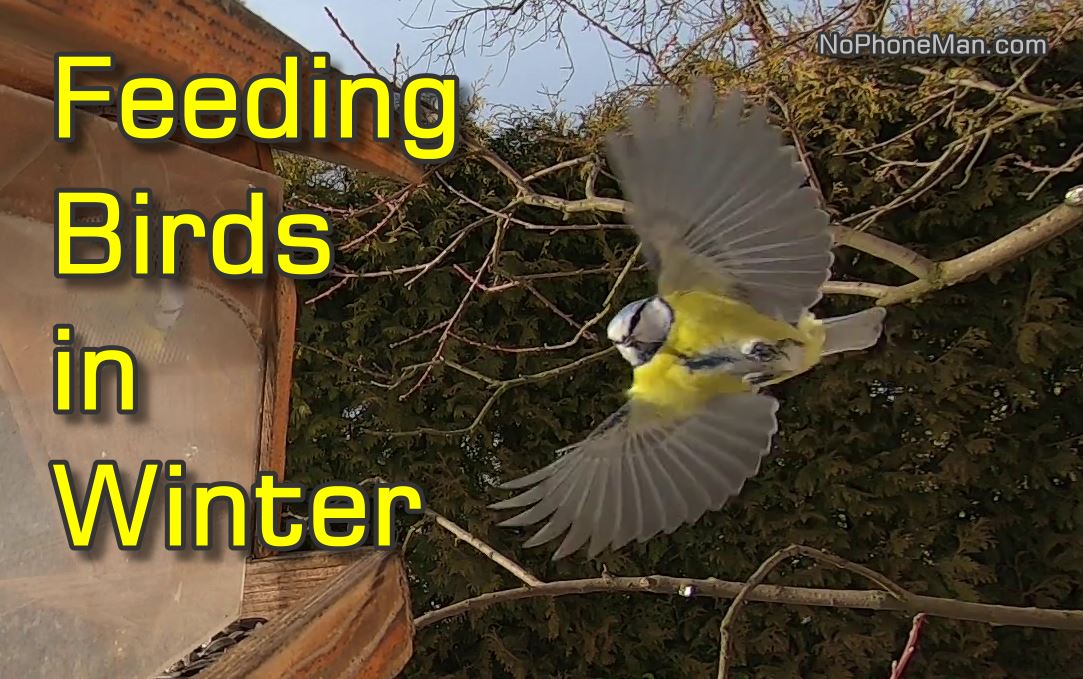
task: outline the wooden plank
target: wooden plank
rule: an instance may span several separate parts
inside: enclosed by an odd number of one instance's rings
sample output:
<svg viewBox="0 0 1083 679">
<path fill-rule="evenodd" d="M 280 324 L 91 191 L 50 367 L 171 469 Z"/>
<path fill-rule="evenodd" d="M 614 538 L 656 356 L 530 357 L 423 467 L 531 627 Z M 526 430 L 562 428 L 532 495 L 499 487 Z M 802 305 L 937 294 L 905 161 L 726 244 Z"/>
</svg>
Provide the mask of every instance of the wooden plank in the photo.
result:
<svg viewBox="0 0 1083 679">
<path fill-rule="evenodd" d="M 243 598 L 240 617 L 272 620 L 306 599 L 366 553 L 359 551 L 346 552 L 306 551 L 283 554 L 267 558 L 249 560 L 246 567 Z"/>
<path fill-rule="evenodd" d="M 0 0 L 0 82 L 33 94 L 53 98 L 55 52 L 89 51 L 114 53 L 119 67 L 111 72 L 81 74 L 81 83 L 115 85 L 133 73 L 152 73 L 167 77 L 177 86 L 196 73 L 222 73 L 241 85 L 260 74 L 281 72 L 280 55 L 291 52 L 304 55 L 301 79 L 306 82 L 310 53 L 234 0 Z M 373 140 L 371 104 L 359 102 L 357 118 L 358 138 L 352 141 L 284 142 L 280 148 L 332 162 L 413 182 L 421 180 L 423 168 L 403 153 L 397 143 Z M 310 123 L 309 105 L 301 105 L 301 120 L 307 134 Z M 267 97 L 270 112 L 280 105 L 276 97 Z M 239 149 L 229 148 L 225 152 L 236 155 Z"/>
<path fill-rule="evenodd" d="M 268 471 L 276 473 L 279 479 L 284 479 L 286 471 L 286 449 L 288 429 L 297 311 L 296 305 L 297 299 L 295 281 L 275 271 L 269 279 L 273 287 L 272 306 L 272 331 L 268 336 L 263 409 L 261 413 L 262 423 L 260 452 L 257 471 Z M 268 146 L 259 145 L 258 169 L 274 173 L 273 157 Z M 256 541 L 252 556 L 260 559 L 275 553 L 261 543 Z M 281 519 L 281 515 L 276 518 L 276 523 Z"/>
<path fill-rule="evenodd" d="M 287 435 L 290 411 L 290 397 L 292 385 L 292 368 L 295 346 L 297 311 L 297 299 L 295 282 L 291 279 L 276 274 L 274 297 L 276 335 L 274 344 L 270 348 L 275 367 L 275 379 L 271 437 L 266 456 L 262 461 L 264 470 L 275 470 L 283 479 L 285 475 Z"/>
<path fill-rule="evenodd" d="M 226 653 L 220 660 L 200 675 L 200 679 L 283 678 L 390 679 L 399 675 L 413 653 L 413 625 L 404 565 L 398 551 L 363 549 L 356 561 L 323 587 Z"/>
</svg>

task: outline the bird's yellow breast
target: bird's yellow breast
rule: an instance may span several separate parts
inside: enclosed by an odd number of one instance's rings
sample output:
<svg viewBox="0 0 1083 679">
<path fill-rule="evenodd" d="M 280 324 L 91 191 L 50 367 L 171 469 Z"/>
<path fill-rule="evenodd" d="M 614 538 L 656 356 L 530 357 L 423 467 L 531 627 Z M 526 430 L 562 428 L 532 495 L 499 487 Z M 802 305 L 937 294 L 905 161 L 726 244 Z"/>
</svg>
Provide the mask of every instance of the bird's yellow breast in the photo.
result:
<svg viewBox="0 0 1083 679">
<path fill-rule="evenodd" d="M 681 356 L 696 356 L 723 345 L 739 346 L 749 340 L 781 341 L 785 338 L 805 343 L 808 368 L 818 361 L 823 335 L 820 324 L 810 316 L 796 327 L 762 314 L 744 303 L 722 296 L 700 291 L 678 292 L 664 297 L 674 312 L 673 324 L 663 348 L 648 362 L 634 369 L 632 386 L 628 395 L 637 400 L 649 402 L 666 410 L 692 411 L 714 396 L 721 394 L 748 391 L 749 387 L 737 376 L 718 371 L 691 371 L 682 363 Z"/>
</svg>

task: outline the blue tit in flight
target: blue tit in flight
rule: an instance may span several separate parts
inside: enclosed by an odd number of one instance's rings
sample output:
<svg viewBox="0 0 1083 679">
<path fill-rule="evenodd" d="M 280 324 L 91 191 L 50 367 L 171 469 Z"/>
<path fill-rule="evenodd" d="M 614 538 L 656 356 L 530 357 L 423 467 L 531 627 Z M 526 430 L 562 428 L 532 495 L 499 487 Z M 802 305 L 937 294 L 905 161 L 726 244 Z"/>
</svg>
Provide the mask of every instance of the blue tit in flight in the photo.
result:
<svg viewBox="0 0 1083 679">
<path fill-rule="evenodd" d="M 608 337 L 632 368 L 633 379 L 626 403 L 580 442 L 559 450 L 557 461 L 500 487 L 526 491 L 490 507 L 525 510 L 499 525 L 521 527 L 546 522 L 524 545 L 531 548 L 564 536 L 552 559 L 560 559 L 588 545 L 588 556 L 671 532 L 723 507 L 758 471 L 776 433 L 778 402 L 761 389 L 812 369 L 824 356 L 869 348 L 879 340 L 886 311 L 880 306 L 838 318 L 818 319 L 809 312 L 820 299 L 833 262 L 831 227 L 793 146 L 787 145 L 762 106 L 753 106 L 746 117 L 744 98 L 736 92 L 719 101 L 710 82 L 699 82 L 686 105 L 674 89 L 662 90 L 656 104 L 642 107 L 630 114 L 630 134 L 609 136 L 607 154 L 631 206 L 629 218 L 657 282 L 657 295 L 628 304 L 609 322 Z"/>
</svg>

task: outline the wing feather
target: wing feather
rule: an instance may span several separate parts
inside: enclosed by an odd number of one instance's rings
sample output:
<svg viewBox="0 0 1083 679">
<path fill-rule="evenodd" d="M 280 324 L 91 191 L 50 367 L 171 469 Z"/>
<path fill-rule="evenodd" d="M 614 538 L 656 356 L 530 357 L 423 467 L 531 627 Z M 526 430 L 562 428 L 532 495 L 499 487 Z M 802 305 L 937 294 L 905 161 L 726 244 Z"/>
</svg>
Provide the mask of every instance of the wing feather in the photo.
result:
<svg viewBox="0 0 1083 679">
<path fill-rule="evenodd" d="M 717 511 L 758 472 L 777 428 L 777 400 L 760 392 L 720 395 L 698 412 L 679 418 L 668 417 L 638 402 L 629 402 L 579 443 L 564 449 L 562 456 L 539 472 L 504 484 L 503 488 L 527 489 L 513 498 L 491 505 L 495 508 L 530 508 L 502 522 L 501 526 L 527 526 L 546 522 L 524 545 L 534 547 L 565 535 L 552 558 L 558 559 L 577 551 L 586 543 L 591 558 L 608 547 L 618 548 L 634 540 L 643 542 L 660 533 L 671 533 L 684 524 L 694 522 L 708 511 Z"/>
<path fill-rule="evenodd" d="M 691 100 L 682 108 L 676 89 L 664 88 L 654 105 L 640 107 L 629 115 L 630 135 L 613 135 L 607 140 L 608 154 L 632 208 L 630 222 L 643 244 L 648 263 L 656 272 L 661 294 L 690 289 L 707 289 L 738 298 L 762 313 L 794 324 L 819 301 L 833 261 L 829 216 L 819 208 L 816 190 L 805 185 L 807 174 L 793 147 L 784 143 L 780 130 L 769 123 L 765 107 L 755 105 L 743 120 L 744 98 L 736 92 L 717 103 L 712 85 L 704 80 L 696 85 Z"/>
</svg>

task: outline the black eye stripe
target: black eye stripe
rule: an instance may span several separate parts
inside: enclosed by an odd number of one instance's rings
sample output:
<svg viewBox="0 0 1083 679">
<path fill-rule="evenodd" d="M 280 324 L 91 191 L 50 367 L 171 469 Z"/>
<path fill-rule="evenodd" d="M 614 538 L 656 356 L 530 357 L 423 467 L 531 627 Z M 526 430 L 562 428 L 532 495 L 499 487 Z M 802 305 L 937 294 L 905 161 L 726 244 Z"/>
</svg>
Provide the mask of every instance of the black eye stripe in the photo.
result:
<svg viewBox="0 0 1083 679">
<path fill-rule="evenodd" d="M 641 316 L 644 310 L 647 305 L 647 302 L 643 302 L 636 310 L 632 316 L 629 323 L 629 331 L 631 332 L 637 326 Z"/>
</svg>

